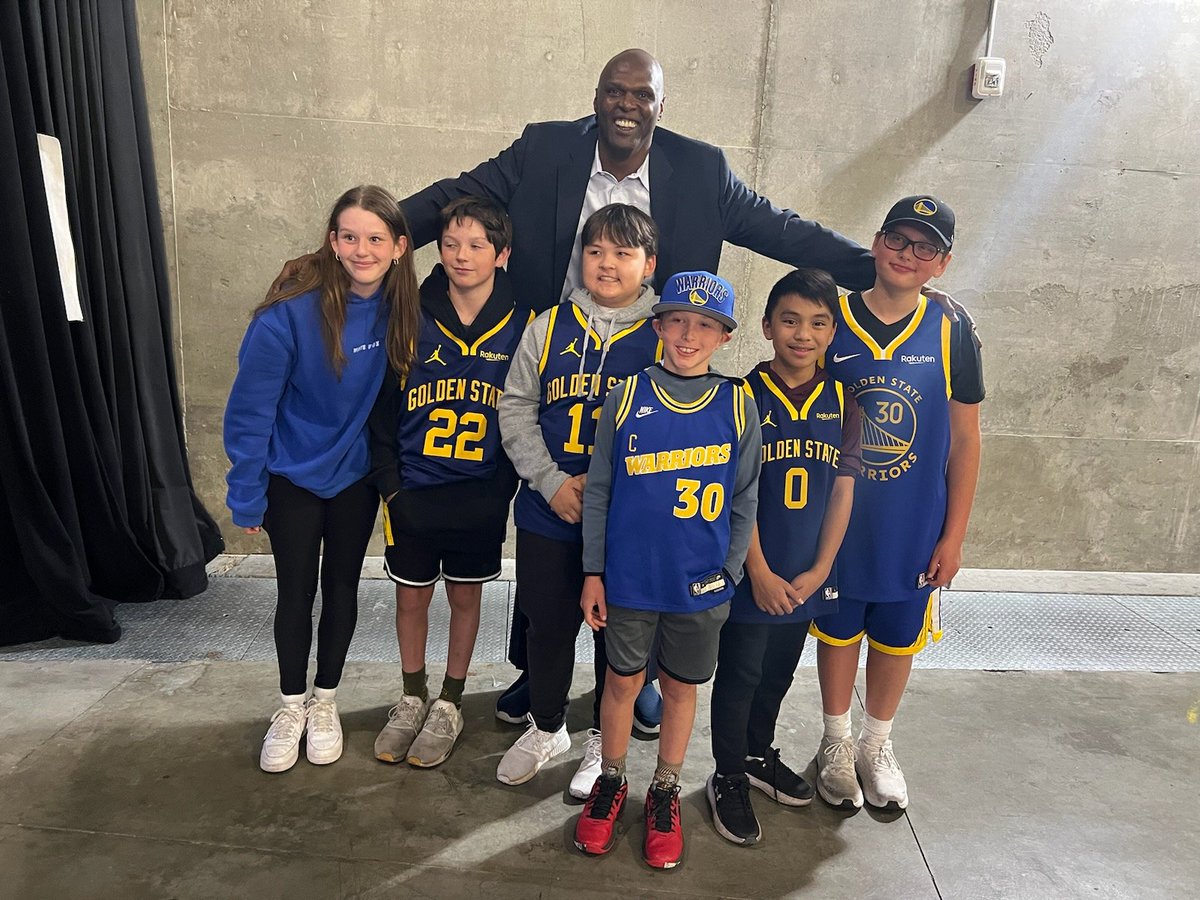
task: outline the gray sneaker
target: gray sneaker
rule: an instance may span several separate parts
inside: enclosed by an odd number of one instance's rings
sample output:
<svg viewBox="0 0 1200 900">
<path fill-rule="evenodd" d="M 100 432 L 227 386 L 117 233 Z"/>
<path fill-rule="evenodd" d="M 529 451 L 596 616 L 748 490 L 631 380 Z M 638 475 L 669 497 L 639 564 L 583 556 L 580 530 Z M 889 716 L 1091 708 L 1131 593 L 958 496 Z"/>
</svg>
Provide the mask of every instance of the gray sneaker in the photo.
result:
<svg viewBox="0 0 1200 900">
<path fill-rule="evenodd" d="M 464 718 L 456 705 L 449 701 L 438 699 L 431 705 L 423 726 L 407 753 L 408 764 L 419 767 L 433 767 L 439 765 L 449 756 L 464 725 Z"/>
<path fill-rule="evenodd" d="M 528 727 L 526 731 L 503 756 L 497 768 L 497 778 L 500 782 L 511 785 L 523 784 L 533 778 L 549 760 L 570 748 L 570 739 L 565 723 L 555 732 L 539 731 L 530 714 Z"/>
<path fill-rule="evenodd" d="M 834 807 L 849 810 L 857 810 L 863 806 L 863 794 L 856 776 L 856 757 L 855 744 L 851 736 L 834 742 L 822 737 L 816 757 L 817 772 L 816 783 L 817 791 L 824 801 Z"/>
<path fill-rule="evenodd" d="M 398 704 L 389 711 L 388 722 L 377 737 L 374 747 L 375 757 L 379 760 L 390 763 L 397 763 L 405 760 L 412 745 L 426 717 L 427 703 L 414 695 L 403 695 Z"/>
</svg>

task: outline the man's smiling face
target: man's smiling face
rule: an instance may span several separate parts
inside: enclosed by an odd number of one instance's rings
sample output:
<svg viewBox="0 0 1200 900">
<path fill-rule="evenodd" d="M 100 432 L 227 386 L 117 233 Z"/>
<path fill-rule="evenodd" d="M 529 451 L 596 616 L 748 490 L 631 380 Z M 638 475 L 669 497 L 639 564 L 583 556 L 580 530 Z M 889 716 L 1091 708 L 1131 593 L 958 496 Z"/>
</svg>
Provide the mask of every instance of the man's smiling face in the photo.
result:
<svg viewBox="0 0 1200 900">
<path fill-rule="evenodd" d="M 663 80 L 661 67 L 653 57 L 643 51 L 632 50 L 622 53 L 610 60 L 601 74 L 594 101 L 602 157 L 624 160 L 634 158 L 639 164 L 649 149 L 654 129 L 663 107 Z"/>
</svg>

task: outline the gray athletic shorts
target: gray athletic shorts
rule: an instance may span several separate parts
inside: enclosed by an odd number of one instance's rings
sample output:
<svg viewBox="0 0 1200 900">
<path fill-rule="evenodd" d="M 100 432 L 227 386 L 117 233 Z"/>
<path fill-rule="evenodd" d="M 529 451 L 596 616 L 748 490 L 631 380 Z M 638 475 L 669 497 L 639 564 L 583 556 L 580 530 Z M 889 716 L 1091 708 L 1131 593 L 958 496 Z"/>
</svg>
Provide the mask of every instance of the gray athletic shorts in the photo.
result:
<svg viewBox="0 0 1200 900">
<path fill-rule="evenodd" d="M 721 629 L 730 614 L 729 601 L 714 607 L 693 613 L 668 613 L 633 609 L 608 605 L 605 644 L 608 665 L 615 673 L 625 676 L 635 675 L 645 669 L 648 663 L 656 631 L 662 636 L 657 658 L 659 669 L 681 683 L 701 684 L 710 680 L 715 670 Z"/>
</svg>

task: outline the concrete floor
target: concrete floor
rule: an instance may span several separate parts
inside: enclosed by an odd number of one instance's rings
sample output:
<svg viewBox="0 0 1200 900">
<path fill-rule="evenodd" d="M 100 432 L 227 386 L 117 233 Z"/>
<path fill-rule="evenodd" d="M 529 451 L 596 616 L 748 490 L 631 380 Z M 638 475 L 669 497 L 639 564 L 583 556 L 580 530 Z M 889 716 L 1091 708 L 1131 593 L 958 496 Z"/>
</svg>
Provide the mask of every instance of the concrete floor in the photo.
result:
<svg viewBox="0 0 1200 900">
<path fill-rule="evenodd" d="M 565 797 L 591 700 L 572 705 L 575 747 L 523 787 L 507 788 L 494 779 L 495 764 L 521 730 L 493 719 L 492 704 L 511 670 L 499 662 L 475 666 L 464 705 L 467 731 L 451 759 L 434 771 L 387 766 L 372 759 L 371 745 L 395 697 L 395 663 L 351 661 L 338 694 L 347 744 L 342 761 L 325 768 L 302 761 L 288 773 L 268 776 L 257 769 L 257 752 L 276 686 L 273 662 L 201 658 L 172 662 L 112 658 L 36 659 L 13 647 L 0 671 L 0 897 L 605 897 L 1168 898 L 1195 897 L 1200 886 L 1200 677 L 1194 672 L 991 671 L 925 668 L 915 671 L 894 735 L 913 801 L 905 815 L 841 814 L 820 804 L 794 811 L 755 796 L 765 838 L 756 848 L 736 848 L 714 834 L 702 791 L 709 766 L 705 688 L 684 779 L 685 862 L 675 872 L 653 872 L 640 863 L 640 801 L 626 808 L 623 837 L 607 858 L 585 858 L 571 848 L 570 835 L 580 806 Z M 777 744 L 798 767 L 810 759 L 821 732 L 814 670 L 802 665 L 781 715 Z M 631 749 L 632 796 L 640 798 L 653 766 L 656 744 L 636 741 Z M 591 688 L 587 666 L 579 666 L 577 695 Z"/>
</svg>

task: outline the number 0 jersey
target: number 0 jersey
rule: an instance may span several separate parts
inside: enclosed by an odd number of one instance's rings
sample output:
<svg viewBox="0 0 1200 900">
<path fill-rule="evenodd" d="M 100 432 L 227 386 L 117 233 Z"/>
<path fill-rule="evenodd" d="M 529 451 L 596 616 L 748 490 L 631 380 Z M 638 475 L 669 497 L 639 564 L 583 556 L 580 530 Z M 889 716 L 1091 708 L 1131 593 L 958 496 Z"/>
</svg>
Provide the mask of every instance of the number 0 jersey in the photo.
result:
<svg viewBox="0 0 1200 900">
<path fill-rule="evenodd" d="M 662 347 L 648 317 L 607 336 L 602 336 L 589 324 L 580 307 L 568 300 L 552 308 L 539 364 L 540 382 L 539 423 L 545 445 L 558 468 L 572 476 L 587 472 L 595 437 L 596 426 L 606 394 L 624 379 L 659 360 Z M 515 526 L 556 540 L 581 542 L 581 525 L 564 522 L 550 509 L 548 500 L 523 481 L 514 504 Z"/>
<path fill-rule="evenodd" d="M 497 407 L 512 357 L 521 336 L 533 313 L 514 308 L 494 327 L 468 346 L 423 309 L 422 326 L 414 365 L 403 386 L 397 432 L 402 487 L 410 490 L 463 481 L 489 478 L 496 472 L 496 460 L 500 447 Z"/>
<path fill-rule="evenodd" d="M 857 482 L 851 521 L 841 549 L 839 587 L 841 598 L 869 602 L 896 602 L 923 599 L 933 589 L 917 584 L 927 567 L 944 522 L 947 496 L 946 469 L 950 443 L 949 409 L 951 323 L 938 306 L 922 295 L 907 327 L 885 347 L 880 346 L 855 319 L 846 296 L 840 298 L 840 325 L 826 354 L 826 369 L 846 386 L 861 407 L 863 475 Z"/>
<path fill-rule="evenodd" d="M 819 536 L 839 464 L 845 401 L 843 385 L 829 376 L 820 382 L 798 410 L 767 373 L 758 369 L 747 376 L 746 385 L 757 403 L 762 433 L 762 466 L 759 478 L 757 520 L 760 544 L 767 563 L 774 573 L 788 581 L 810 568 L 816 557 Z M 805 620 L 837 611 L 838 568 L 835 562 L 825 583 L 802 605 L 786 616 L 774 616 L 760 610 L 754 602 L 750 577 L 743 578 L 734 594 L 730 618 L 739 622 L 782 624 Z"/>
<path fill-rule="evenodd" d="M 746 428 L 746 395 L 739 385 L 724 379 L 690 404 L 677 402 L 645 372 L 627 379 L 616 414 L 612 453 L 612 479 L 605 539 L 605 586 L 607 602 L 619 607 L 677 613 L 696 612 L 722 604 L 733 595 L 733 584 L 726 574 L 721 589 L 702 592 L 693 587 L 721 574 L 730 546 L 730 523 L 741 436 Z"/>
</svg>

